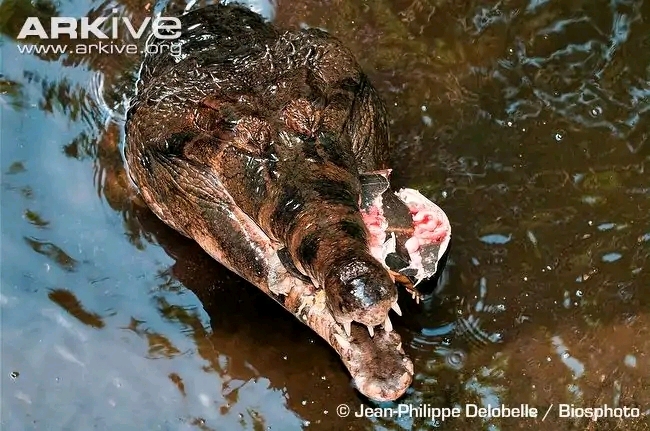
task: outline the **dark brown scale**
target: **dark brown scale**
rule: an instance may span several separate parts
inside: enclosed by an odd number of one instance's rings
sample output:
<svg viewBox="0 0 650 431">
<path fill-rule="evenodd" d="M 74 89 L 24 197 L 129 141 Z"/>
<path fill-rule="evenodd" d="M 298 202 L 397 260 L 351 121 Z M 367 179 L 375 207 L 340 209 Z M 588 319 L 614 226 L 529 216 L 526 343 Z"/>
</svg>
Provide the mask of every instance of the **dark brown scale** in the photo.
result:
<svg viewBox="0 0 650 431">
<path fill-rule="evenodd" d="M 384 106 L 349 51 L 336 40 L 318 29 L 280 33 L 249 10 L 234 6 L 215 5 L 182 16 L 182 56 L 162 55 L 146 57 L 141 73 L 137 99 L 128 113 L 126 152 L 132 178 L 143 192 L 143 197 L 160 218 L 187 236 L 224 238 L 222 220 L 228 215 L 220 195 L 229 195 L 240 209 L 256 222 L 273 243 L 286 248 L 292 265 L 326 291 L 328 303 L 338 322 L 357 321 L 371 326 L 383 323 L 398 293 L 387 272 L 369 253 L 366 230 L 358 208 L 361 192 L 359 173 L 385 168 L 389 147 Z M 222 258 L 236 262 L 223 262 L 250 280 L 265 272 L 252 248 L 246 255 L 234 254 Z"/>
</svg>

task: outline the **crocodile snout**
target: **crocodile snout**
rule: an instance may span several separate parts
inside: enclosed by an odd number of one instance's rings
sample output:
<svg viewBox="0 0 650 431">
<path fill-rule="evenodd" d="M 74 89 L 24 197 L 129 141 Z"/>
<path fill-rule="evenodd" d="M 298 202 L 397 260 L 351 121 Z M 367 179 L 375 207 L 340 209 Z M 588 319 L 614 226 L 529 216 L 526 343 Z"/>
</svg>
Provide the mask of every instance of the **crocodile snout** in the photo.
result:
<svg viewBox="0 0 650 431">
<path fill-rule="evenodd" d="M 397 289 L 387 272 L 378 261 L 369 255 L 367 260 L 352 260 L 332 269 L 325 281 L 325 289 L 329 305 L 336 320 L 345 327 L 346 333 L 350 333 L 350 324 L 354 321 L 367 326 L 372 337 L 375 325 L 383 325 L 387 331 L 393 330 L 388 315 L 389 311 L 397 301 Z"/>
</svg>

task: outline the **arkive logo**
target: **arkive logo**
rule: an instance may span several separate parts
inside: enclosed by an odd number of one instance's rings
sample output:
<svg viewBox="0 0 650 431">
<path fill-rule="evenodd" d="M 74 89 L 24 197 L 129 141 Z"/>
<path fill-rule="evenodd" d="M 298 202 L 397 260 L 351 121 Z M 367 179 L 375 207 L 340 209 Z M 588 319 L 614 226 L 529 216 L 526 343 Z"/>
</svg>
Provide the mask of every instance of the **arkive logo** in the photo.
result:
<svg viewBox="0 0 650 431">
<path fill-rule="evenodd" d="M 91 21 L 90 18 L 58 17 L 49 17 L 49 23 L 44 24 L 45 19 L 41 20 L 37 17 L 27 17 L 16 39 L 22 40 L 34 36 L 44 39 L 59 39 L 61 35 L 66 35 L 71 39 L 88 39 L 94 37 L 100 39 L 121 39 L 125 32 L 129 34 L 135 39 L 142 37 L 150 23 L 154 37 L 161 39 L 172 40 L 180 37 L 181 21 L 175 17 L 146 17 L 140 25 L 134 25 L 129 17 L 100 17 Z M 99 28 L 110 20 L 111 24 L 108 34 Z M 118 11 L 114 8 L 113 13 Z"/>
</svg>

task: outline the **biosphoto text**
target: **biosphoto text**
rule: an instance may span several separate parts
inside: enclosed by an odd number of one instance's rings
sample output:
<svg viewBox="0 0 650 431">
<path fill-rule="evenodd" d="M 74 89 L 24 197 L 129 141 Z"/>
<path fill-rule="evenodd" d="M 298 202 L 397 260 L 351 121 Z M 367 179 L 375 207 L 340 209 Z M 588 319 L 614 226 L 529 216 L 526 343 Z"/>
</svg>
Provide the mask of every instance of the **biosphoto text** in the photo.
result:
<svg viewBox="0 0 650 431">
<path fill-rule="evenodd" d="M 181 55 L 181 44 L 174 41 L 181 36 L 181 21 L 176 17 L 147 17 L 139 24 L 133 22 L 131 18 L 113 16 L 96 18 L 54 17 L 49 18 L 28 17 L 22 26 L 17 38 L 19 42 L 17 46 L 20 53 L 25 54 L 73 54 L 80 55 L 97 53 L 102 54 L 130 54 L 134 55 L 142 53 L 157 54 L 166 51 L 175 56 Z M 167 42 L 154 44 L 148 43 L 152 37 Z M 138 42 L 145 34 L 148 40 L 144 43 Z M 114 15 L 118 9 L 113 9 Z M 126 42 L 130 40 L 135 42 Z"/>
</svg>

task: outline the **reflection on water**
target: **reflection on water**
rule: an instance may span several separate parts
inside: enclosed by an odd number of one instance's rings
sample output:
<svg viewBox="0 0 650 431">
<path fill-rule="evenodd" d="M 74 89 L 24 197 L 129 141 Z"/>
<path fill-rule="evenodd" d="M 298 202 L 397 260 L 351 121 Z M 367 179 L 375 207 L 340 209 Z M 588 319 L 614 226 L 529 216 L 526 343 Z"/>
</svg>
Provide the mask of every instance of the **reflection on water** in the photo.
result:
<svg viewBox="0 0 650 431">
<path fill-rule="evenodd" d="M 393 137 L 399 145 L 394 165 L 398 179 L 441 203 L 455 226 L 453 248 L 436 294 L 418 305 L 406 298 L 400 300 L 405 317 L 394 322 L 416 364 L 415 384 L 402 402 L 445 407 L 528 403 L 545 412 L 549 404 L 635 406 L 650 414 L 650 266 L 650 142 L 650 3 L 628 0 L 581 2 L 463 2 L 424 0 L 360 2 L 302 0 L 260 10 L 283 25 L 323 27 L 342 38 L 357 55 L 388 104 Z M 338 418 L 336 405 L 366 402 L 352 389 L 343 366 L 328 347 L 268 299 L 208 258 L 196 245 L 164 227 L 130 192 L 120 153 L 125 102 L 131 97 L 140 58 L 126 55 L 19 54 L 15 39 L 26 16 L 127 16 L 137 23 L 153 13 L 198 7 L 202 2 L 166 5 L 135 1 L 116 3 L 4 0 L 0 3 L 1 192 L 2 430 L 52 429 L 430 429 L 540 429 L 540 420 L 459 418 L 441 423 L 425 418 Z M 624 421 L 559 418 L 551 412 L 544 429 L 649 429 L 648 417 Z"/>
</svg>

